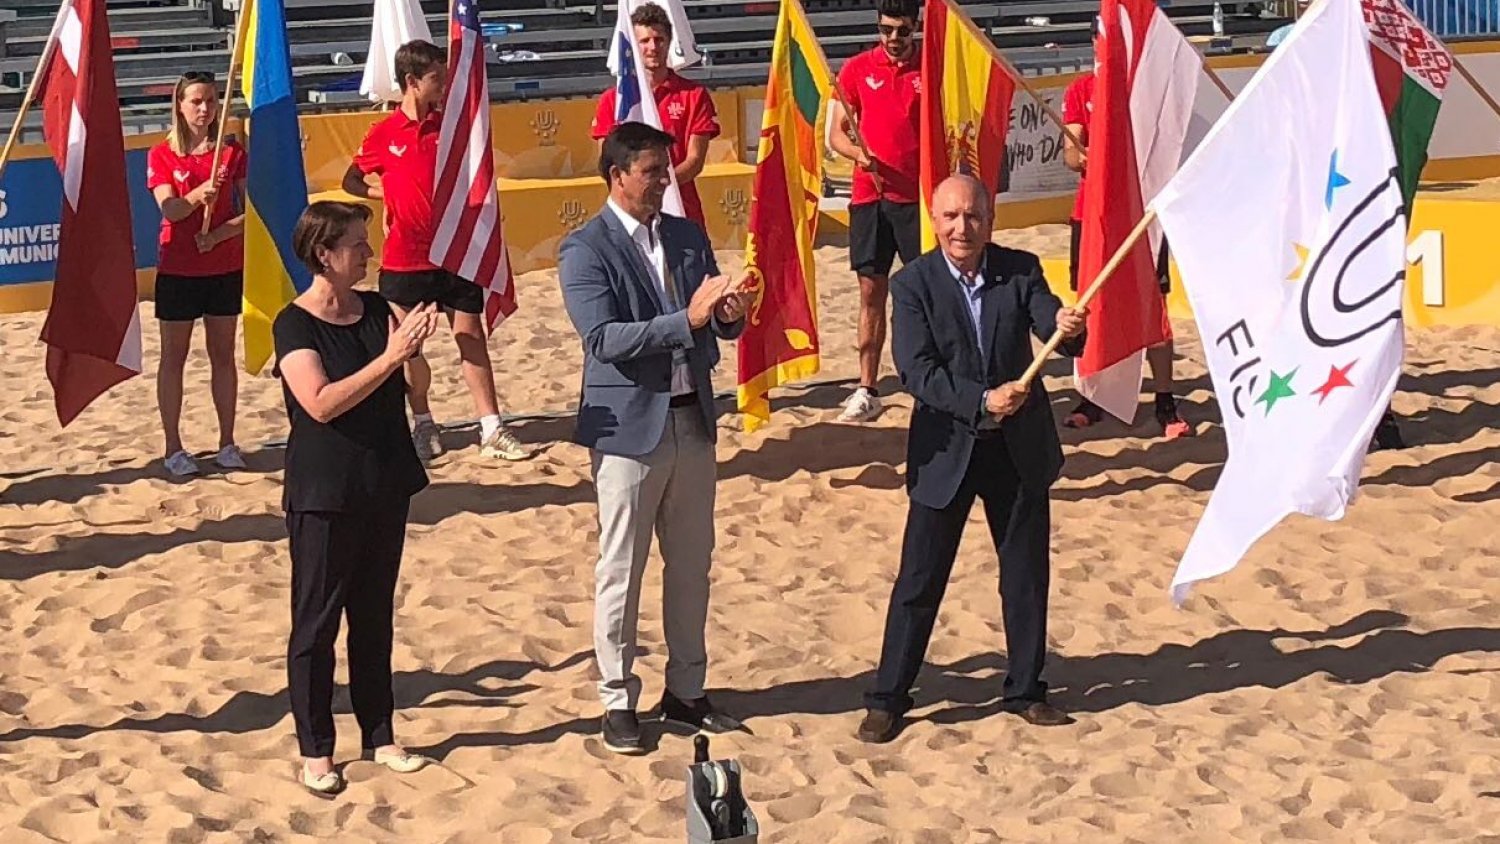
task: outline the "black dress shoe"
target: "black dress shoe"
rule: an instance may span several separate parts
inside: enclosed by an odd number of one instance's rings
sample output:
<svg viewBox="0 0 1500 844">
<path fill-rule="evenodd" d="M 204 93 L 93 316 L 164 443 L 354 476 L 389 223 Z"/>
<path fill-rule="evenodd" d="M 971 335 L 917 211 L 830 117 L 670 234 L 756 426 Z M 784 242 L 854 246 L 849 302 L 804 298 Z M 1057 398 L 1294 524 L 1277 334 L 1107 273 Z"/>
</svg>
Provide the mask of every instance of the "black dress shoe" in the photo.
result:
<svg viewBox="0 0 1500 844">
<path fill-rule="evenodd" d="M 602 738 L 606 747 L 613 752 L 628 755 L 637 755 L 645 752 L 636 712 L 629 710 L 608 710 L 602 720 Z"/>
<path fill-rule="evenodd" d="M 1074 719 L 1058 708 L 1044 701 L 1036 701 L 1013 710 L 1017 715 L 1030 724 L 1036 726 L 1062 726 L 1076 723 Z"/>
<path fill-rule="evenodd" d="M 665 693 L 659 707 L 662 720 L 672 722 L 710 733 L 725 733 L 745 729 L 741 722 L 716 709 L 705 696 L 686 702 L 669 693 Z"/>
<path fill-rule="evenodd" d="M 876 709 L 869 709 L 860 724 L 857 733 L 857 738 L 862 741 L 875 744 L 883 744 L 891 741 L 899 735 L 904 724 L 902 716 L 894 713 Z"/>
</svg>

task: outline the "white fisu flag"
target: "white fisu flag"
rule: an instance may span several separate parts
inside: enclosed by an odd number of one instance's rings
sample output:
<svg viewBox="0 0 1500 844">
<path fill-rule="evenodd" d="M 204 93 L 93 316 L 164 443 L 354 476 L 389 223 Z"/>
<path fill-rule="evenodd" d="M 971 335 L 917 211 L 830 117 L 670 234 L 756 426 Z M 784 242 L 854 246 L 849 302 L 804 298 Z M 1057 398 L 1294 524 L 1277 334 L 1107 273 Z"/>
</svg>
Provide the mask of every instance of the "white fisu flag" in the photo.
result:
<svg viewBox="0 0 1500 844">
<path fill-rule="evenodd" d="M 370 45 L 359 91 L 372 101 L 402 101 L 400 82 L 394 75 L 394 57 L 400 46 L 415 40 L 433 42 L 431 31 L 418 0 L 376 0 Z"/>
<path fill-rule="evenodd" d="M 618 15 L 608 59 L 611 72 L 616 78 L 615 95 L 615 123 L 640 122 L 661 130 L 663 125 L 653 94 L 648 88 L 649 80 L 640 56 L 633 26 L 630 21 L 629 2 L 621 2 L 618 7 Z M 673 216 L 686 216 L 674 169 L 670 171 L 671 183 L 664 195 L 662 211 Z"/>
<path fill-rule="evenodd" d="M 1338 520 L 1354 497 L 1370 439 L 1395 387 L 1402 361 L 1406 223 L 1389 127 L 1379 100 L 1359 0 L 1319 0 L 1270 58 L 1153 203 L 1173 249 L 1198 326 L 1225 423 L 1230 456 L 1173 580 L 1174 598 L 1181 602 L 1191 584 L 1233 569 L 1252 544 L 1291 512 Z"/>
<path fill-rule="evenodd" d="M 696 65 L 703 60 L 697 48 L 689 17 L 683 7 L 681 0 L 618 0 L 618 15 L 627 19 L 640 7 L 646 5 L 657 5 L 665 10 L 672 25 L 672 35 L 668 63 L 670 69 L 679 70 Z M 607 59 L 609 69 L 612 74 L 618 76 L 620 71 L 619 58 L 612 50 Z"/>
</svg>

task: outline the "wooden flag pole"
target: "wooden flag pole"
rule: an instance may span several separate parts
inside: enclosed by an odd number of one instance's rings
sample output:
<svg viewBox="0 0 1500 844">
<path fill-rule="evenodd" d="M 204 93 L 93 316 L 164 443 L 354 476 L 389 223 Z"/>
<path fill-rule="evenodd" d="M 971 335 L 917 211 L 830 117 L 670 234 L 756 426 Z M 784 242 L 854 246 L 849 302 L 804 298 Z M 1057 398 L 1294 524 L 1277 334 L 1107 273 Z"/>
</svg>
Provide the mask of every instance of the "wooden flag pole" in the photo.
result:
<svg viewBox="0 0 1500 844">
<path fill-rule="evenodd" d="M 1221 92 L 1225 96 L 1226 100 L 1232 103 L 1235 99 L 1235 95 L 1227 85 L 1205 59 L 1202 65 L 1204 72 L 1213 83 Z"/>
<path fill-rule="evenodd" d="M 833 78 L 832 83 L 832 88 L 834 96 L 841 108 L 848 123 L 848 135 L 870 161 L 875 161 L 869 150 L 860 131 L 858 117 L 848 106 L 837 78 Z M 877 191 L 883 192 L 883 180 L 877 169 L 869 171 Z M 825 58 L 824 65 L 828 66 Z"/>
<path fill-rule="evenodd" d="M 1477 80 L 1464 65 L 1456 54 L 1452 58 L 1455 69 L 1474 90 L 1496 116 L 1500 118 L 1500 104 L 1481 86 Z"/>
<path fill-rule="evenodd" d="M 18 111 L 6 142 L 0 153 L 0 175 L 3 175 L 19 139 L 24 120 L 36 96 L 43 73 L 55 51 L 57 40 L 57 26 L 45 45 Z M 60 9 L 59 16 L 63 13 Z"/>
<path fill-rule="evenodd" d="M 1080 137 L 1068 128 L 1062 117 L 1050 103 L 1034 88 L 1030 84 L 989 38 L 952 0 L 941 0 L 948 9 L 950 18 L 958 21 L 972 37 L 978 41 L 1002 68 L 1044 111 L 1061 129 L 1063 134 L 1079 149 L 1085 148 Z"/>
<path fill-rule="evenodd" d="M 1157 215 L 1155 209 L 1148 209 L 1143 216 L 1103 268 L 1096 279 L 1083 294 L 1077 302 L 1076 307 L 1085 309 L 1111 277 L 1130 251 L 1147 231 Z M 1064 340 L 1060 331 L 1055 331 L 1017 382 L 1023 385 L 1029 385 L 1037 376 L 1048 358 Z"/>
<path fill-rule="evenodd" d="M 217 136 L 211 161 L 210 179 L 216 181 L 218 176 L 229 115 L 234 98 L 234 88 L 236 72 L 243 62 L 245 46 L 244 29 L 245 23 L 248 19 L 247 9 L 253 10 L 253 0 L 241 5 L 235 31 L 235 42 L 231 54 L 230 66 L 226 78 L 225 95 L 220 107 Z M 213 210 L 218 195 L 214 195 L 205 205 L 201 230 L 201 234 L 206 235 L 210 232 Z M 173 103 L 173 109 L 177 108 L 177 104 Z"/>
</svg>

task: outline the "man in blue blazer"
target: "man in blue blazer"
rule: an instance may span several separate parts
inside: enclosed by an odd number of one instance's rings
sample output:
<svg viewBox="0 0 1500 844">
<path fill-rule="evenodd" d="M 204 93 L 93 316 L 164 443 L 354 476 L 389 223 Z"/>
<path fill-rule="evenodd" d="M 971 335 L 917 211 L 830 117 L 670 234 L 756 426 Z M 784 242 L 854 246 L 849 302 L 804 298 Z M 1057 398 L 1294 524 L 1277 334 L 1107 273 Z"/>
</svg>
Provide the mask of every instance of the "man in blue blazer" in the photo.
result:
<svg viewBox="0 0 1500 844">
<path fill-rule="evenodd" d="M 1064 307 L 1047 285 L 1037 256 L 991 244 L 994 199 L 980 181 L 957 175 L 937 186 L 931 204 L 939 248 L 925 254 L 892 278 L 893 354 L 903 383 L 915 398 L 908 442 L 907 481 L 910 501 L 899 572 L 888 609 L 880 666 L 857 737 L 872 743 L 890 742 L 901 730 L 904 714 L 914 704 L 909 692 L 921 667 L 968 515 L 976 498 L 983 500 L 990 533 L 999 553 L 1002 606 L 1009 661 L 1003 688 L 1004 708 L 1039 726 L 1070 723 L 1069 717 L 1046 702 L 1046 685 L 1040 679 L 1045 657 L 1050 530 L 1049 489 L 1059 475 L 1063 457 L 1045 388 L 1018 382 L 1033 358 L 1031 336 L 1046 339 L 1059 329 L 1067 340 L 1060 349 L 1074 357 L 1083 351 L 1085 311 Z"/>
<path fill-rule="evenodd" d="M 714 708 L 704 693 L 707 660 L 705 642 L 711 557 L 714 545 L 715 452 L 716 429 L 711 372 L 720 359 L 716 340 L 737 338 L 752 294 L 742 292 L 743 283 L 720 274 L 707 236 L 697 224 L 659 211 L 670 181 L 670 135 L 640 123 L 621 123 L 603 140 L 599 169 L 611 191 L 605 209 L 561 244 L 559 276 L 567 312 L 584 345 L 584 367 L 575 439 L 590 450 L 599 511 L 600 555 L 596 568 L 595 649 L 601 677 L 598 690 L 605 710 L 601 734 L 609 750 L 630 754 L 643 752 L 637 714 L 642 680 L 633 672 L 640 589 L 654 529 L 664 562 L 663 616 L 668 657 L 661 717 L 703 730 L 724 731 L 738 724 Z"/>
</svg>

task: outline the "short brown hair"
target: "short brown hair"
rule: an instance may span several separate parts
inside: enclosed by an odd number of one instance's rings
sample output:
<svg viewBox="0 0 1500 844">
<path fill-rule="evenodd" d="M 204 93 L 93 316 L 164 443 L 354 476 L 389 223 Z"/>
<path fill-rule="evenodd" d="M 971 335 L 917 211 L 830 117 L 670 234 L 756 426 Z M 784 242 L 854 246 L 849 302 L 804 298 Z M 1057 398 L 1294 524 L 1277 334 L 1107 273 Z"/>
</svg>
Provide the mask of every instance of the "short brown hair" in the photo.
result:
<svg viewBox="0 0 1500 844">
<path fill-rule="evenodd" d="M 673 27 L 669 16 L 663 8 L 655 3 L 646 3 L 637 8 L 631 16 L 631 22 L 634 26 L 661 29 L 669 40 L 673 34 Z"/>
<path fill-rule="evenodd" d="M 421 40 L 414 40 L 399 47 L 394 58 L 394 69 L 400 89 L 404 92 L 407 87 L 407 79 L 408 75 L 421 80 L 437 66 L 444 65 L 446 61 L 443 51 L 434 44 Z"/>
<path fill-rule="evenodd" d="M 366 205 L 334 201 L 318 201 L 309 205 L 299 218 L 293 230 L 292 239 L 294 251 L 298 259 L 314 274 L 322 273 L 325 269 L 317 254 L 318 248 L 333 249 L 354 223 L 368 223 L 372 214 Z"/>
</svg>

